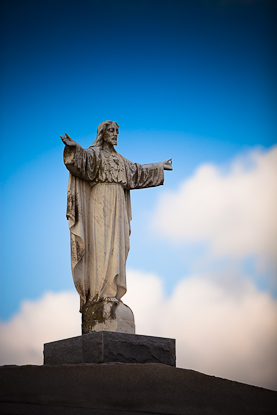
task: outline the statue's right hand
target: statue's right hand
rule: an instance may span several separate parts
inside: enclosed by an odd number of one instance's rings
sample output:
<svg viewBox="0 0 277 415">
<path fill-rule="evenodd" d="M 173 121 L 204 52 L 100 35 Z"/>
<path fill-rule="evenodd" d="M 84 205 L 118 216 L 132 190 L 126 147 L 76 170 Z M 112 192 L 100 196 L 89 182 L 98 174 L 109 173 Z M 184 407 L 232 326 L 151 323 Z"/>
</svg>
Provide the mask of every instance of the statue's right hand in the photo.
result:
<svg viewBox="0 0 277 415">
<path fill-rule="evenodd" d="M 66 132 L 64 136 L 60 136 L 64 144 L 68 146 L 75 146 L 78 144 L 73 140 L 72 140 L 70 136 L 69 137 L 67 133 Z"/>
</svg>

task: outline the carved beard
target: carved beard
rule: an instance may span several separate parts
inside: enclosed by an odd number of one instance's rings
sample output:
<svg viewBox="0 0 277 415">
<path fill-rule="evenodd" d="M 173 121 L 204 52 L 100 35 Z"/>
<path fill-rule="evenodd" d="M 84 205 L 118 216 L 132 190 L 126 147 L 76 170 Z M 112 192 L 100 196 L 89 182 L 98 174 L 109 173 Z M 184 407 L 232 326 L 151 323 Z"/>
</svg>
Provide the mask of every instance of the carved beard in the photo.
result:
<svg viewBox="0 0 277 415">
<path fill-rule="evenodd" d="M 108 143 L 112 145 L 117 145 L 117 137 L 115 136 L 109 137 L 111 136 L 107 136 L 103 138 L 104 142 Z"/>
</svg>

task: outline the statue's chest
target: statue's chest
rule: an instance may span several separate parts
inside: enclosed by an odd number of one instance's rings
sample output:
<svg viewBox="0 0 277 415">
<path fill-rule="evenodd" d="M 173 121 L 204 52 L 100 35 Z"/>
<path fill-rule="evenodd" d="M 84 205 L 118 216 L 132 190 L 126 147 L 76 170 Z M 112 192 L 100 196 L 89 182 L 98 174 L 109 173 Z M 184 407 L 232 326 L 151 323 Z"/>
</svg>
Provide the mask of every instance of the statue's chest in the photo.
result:
<svg viewBox="0 0 277 415">
<path fill-rule="evenodd" d="M 102 161 L 101 165 L 101 169 L 103 173 L 107 178 L 111 178 L 112 181 L 121 182 L 125 182 L 126 180 L 125 165 L 123 159 L 116 153 L 112 153 L 112 154 L 104 152 L 102 154 L 101 161 Z"/>
</svg>

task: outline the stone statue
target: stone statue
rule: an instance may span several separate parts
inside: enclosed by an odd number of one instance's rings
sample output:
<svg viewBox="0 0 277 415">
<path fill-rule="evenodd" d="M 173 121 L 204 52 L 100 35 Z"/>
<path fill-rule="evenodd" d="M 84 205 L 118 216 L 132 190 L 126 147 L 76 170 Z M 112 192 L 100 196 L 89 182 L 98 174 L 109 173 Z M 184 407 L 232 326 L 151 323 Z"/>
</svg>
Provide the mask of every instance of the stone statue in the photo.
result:
<svg viewBox="0 0 277 415">
<path fill-rule="evenodd" d="M 80 311 L 82 315 L 82 333 L 104 330 L 134 333 L 135 328 L 133 313 L 121 300 L 122 296 L 126 293 L 126 261 L 129 249 L 129 242 L 131 213 L 130 190 L 162 185 L 164 181 L 164 170 L 172 170 L 172 160 L 153 164 L 143 165 L 131 162 L 116 152 L 114 145 L 117 145 L 118 123 L 111 121 L 104 121 L 97 127 L 97 137 L 93 145 L 88 148 L 84 149 L 67 135 L 60 137 L 65 145 L 64 154 L 64 162 L 69 172 L 69 178 L 67 202 L 67 217 L 69 224 L 71 243 L 71 260 L 72 272 L 75 286 L 80 296 Z"/>
</svg>

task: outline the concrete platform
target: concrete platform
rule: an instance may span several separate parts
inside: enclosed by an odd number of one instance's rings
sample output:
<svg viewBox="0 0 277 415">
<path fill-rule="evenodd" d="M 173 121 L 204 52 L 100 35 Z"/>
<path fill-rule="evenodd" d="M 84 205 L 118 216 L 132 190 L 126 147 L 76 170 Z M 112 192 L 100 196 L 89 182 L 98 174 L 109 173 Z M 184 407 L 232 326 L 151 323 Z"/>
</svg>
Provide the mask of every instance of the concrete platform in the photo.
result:
<svg viewBox="0 0 277 415">
<path fill-rule="evenodd" d="M 191 370 L 180 369 L 162 364 L 145 364 L 106 363 L 102 364 L 93 364 L 50 366 L 14 366 L 0 367 L 0 414 L 29 415 L 80 415 L 148 415 L 152 414 L 181 415 L 259 415 L 275 415 L 277 406 L 277 392 L 272 391 L 235 382 L 202 374 Z"/>
<path fill-rule="evenodd" d="M 94 363 L 122 362 L 123 363 L 161 363 L 172 366 L 176 366 L 175 340 L 173 339 L 114 332 L 101 331 L 63 340 L 48 343 L 44 345 L 44 364 L 50 365 L 71 364 Z"/>
</svg>

